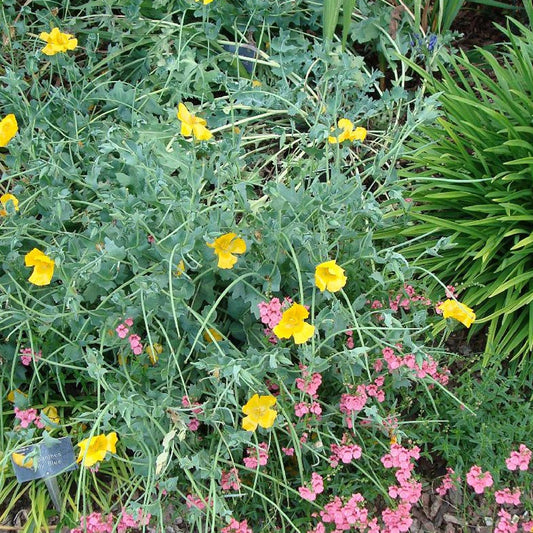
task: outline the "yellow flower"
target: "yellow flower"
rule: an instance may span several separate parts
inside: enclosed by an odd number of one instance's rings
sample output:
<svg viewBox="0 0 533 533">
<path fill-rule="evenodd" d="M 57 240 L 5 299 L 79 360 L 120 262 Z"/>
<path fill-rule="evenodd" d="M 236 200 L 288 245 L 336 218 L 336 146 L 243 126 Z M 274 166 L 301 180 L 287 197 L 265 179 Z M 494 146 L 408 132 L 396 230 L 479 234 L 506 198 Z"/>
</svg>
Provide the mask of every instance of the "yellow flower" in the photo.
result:
<svg viewBox="0 0 533 533">
<path fill-rule="evenodd" d="M 12 457 L 13 461 L 17 466 L 29 469 L 33 468 L 33 460 L 32 458 L 26 459 L 26 457 L 24 454 L 16 453 L 12 453 Z"/>
<path fill-rule="evenodd" d="M 27 398 L 27 394 L 26 394 L 19 389 L 15 389 L 17 390 L 12 390 L 8 393 L 7 398 L 8 401 L 12 403 L 15 403 L 15 393 L 19 394 Z"/>
<path fill-rule="evenodd" d="M 350 120 L 343 118 L 338 121 L 338 129 L 343 130 L 338 137 L 332 136 L 328 136 L 328 141 L 333 144 L 340 143 L 346 140 L 352 141 L 356 140 L 363 141 L 365 140 L 367 134 L 367 130 L 362 127 L 358 127 L 353 130 L 353 124 Z M 331 128 L 332 132 L 336 128 Z"/>
<path fill-rule="evenodd" d="M 107 452 L 116 453 L 116 444 L 118 440 L 116 432 L 112 432 L 107 435 L 103 434 L 85 439 L 76 446 L 81 448 L 76 462 L 82 462 L 82 465 L 86 467 L 90 467 L 104 459 Z"/>
<path fill-rule="evenodd" d="M 206 5 L 212 2 L 214 0 L 203 0 L 203 4 Z M 195 2 L 199 2 L 201 0 L 195 0 Z"/>
<path fill-rule="evenodd" d="M 472 309 L 465 305 L 455 300 L 451 299 L 447 299 L 447 300 L 437 307 L 442 311 L 444 318 L 453 318 L 464 324 L 468 329 L 475 320 L 476 316 Z"/>
<path fill-rule="evenodd" d="M 345 286 L 347 279 L 344 273 L 344 269 L 337 265 L 335 260 L 331 260 L 317 265 L 315 272 L 315 285 L 322 291 L 327 290 L 330 292 L 336 292 Z"/>
<path fill-rule="evenodd" d="M 186 137 L 190 137 L 192 135 L 196 140 L 203 141 L 207 141 L 212 138 L 212 133 L 207 129 L 205 120 L 197 117 L 188 111 L 186 107 L 183 103 L 179 103 L 177 116 L 181 123 L 181 134 Z"/>
<path fill-rule="evenodd" d="M 57 409 L 55 406 L 48 406 L 44 408 L 43 407 L 42 411 L 46 416 L 54 425 L 58 425 L 60 424 L 60 420 Z M 53 429 L 50 425 L 45 428 L 48 430 Z"/>
<path fill-rule="evenodd" d="M 255 431 L 258 425 L 264 428 L 268 428 L 272 427 L 277 416 L 277 412 L 271 408 L 276 404 L 276 398 L 270 395 L 262 396 L 255 394 L 242 408 L 243 413 L 247 415 L 242 422 L 243 429 L 247 431 Z"/>
<path fill-rule="evenodd" d="M 50 284 L 54 271 L 55 261 L 36 248 L 33 248 L 25 257 L 25 265 L 29 267 L 34 267 L 34 271 L 28 280 L 35 285 L 42 286 Z"/>
<path fill-rule="evenodd" d="M 149 356 L 150 362 L 154 365 L 157 363 L 158 359 L 158 355 L 162 353 L 163 349 L 162 345 L 158 343 L 154 343 L 152 346 L 148 346 L 147 345 L 146 352 Z"/>
<path fill-rule="evenodd" d="M 9 201 L 13 204 L 13 208 L 17 211 L 19 210 L 19 206 L 18 208 L 19 202 L 18 200 L 14 195 L 10 194 L 3 194 L 0 198 L 0 203 L 2 206 L 2 208 L 0 208 L 0 216 L 7 216 L 8 214 L 6 207 Z"/>
<path fill-rule="evenodd" d="M 184 273 L 186 269 L 185 264 L 183 260 L 180 260 L 176 268 L 175 276 L 179 277 Z"/>
<path fill-rule="evenodd" d="M 252 82 L 252 86 L 255 87 L 260 87 L 262 86 L 262 82 L 258 80 L 253 80 Z"/>
<path fill-rule="evenodd" d="M 56 54 L 65 52 L 69 50 L 73 50 L 77 47 L 78 41 L 69 34 L 63 33 L 55 26 L 50 33 L 42 32 L 39 36 L 40 39 L 47 42 L 46 46 L 41 51 L 46 55 L 51 56 Z"/>
<path fill-rule="evenodd" d="M 14 195 L 6 193 L 1 196 L 0 197 L 0 203 L 2 206 L 2 208 L 0 208 L 0 216 L 7 216 L 8 213 L 6 208 L 9 202 L 11 202 L 15 211 L 19 210 L 18 204 L 19 206 L 19 202 L 18 200 Z"/>
<path fill-rule="evenodd" d="M 278 325 L 273 328 L 273 333 L 279 338 L 289 338 L 293 335 L 295 344 L 301 344 L 305 342 L 313 336 L 315 330 L 314 326 L 309 324 L 304 321 L 309 315 L 308 311 L 303 305 L 294 303 L 290 308 L 283 312 L 282 317 Z"/>
<path fill-rule="evenodd" d="M 10 140 L 15 136 L 18 131 L 18 126 L 16 118 L 14 114 L 9 114 L 0 121 L 0 147 L 6 147 Z"/>
<path fill-rule="evenodd" d="M 214 248 L 214 252 L 218 257 L 218 267 L 222 269 L 231 269 L 237 261 L 237 257 L 232 254 L 243 254 L 246 250 L 246 244 L 244 240 L 240 238 L 236 238 L 236 233 L 228 233 L 219 237 L 212 243 L 206 243 L 209 247 Z"/>
<path fill-rule="evenodd" d="M 224 338 L 223 337 L 217 330 L 213 328 L 209 328 L 208 330 L 204 331 L 203 336 L 204 340 L 209 343 L 216 341 L 220 341 Z"/>
</svg>

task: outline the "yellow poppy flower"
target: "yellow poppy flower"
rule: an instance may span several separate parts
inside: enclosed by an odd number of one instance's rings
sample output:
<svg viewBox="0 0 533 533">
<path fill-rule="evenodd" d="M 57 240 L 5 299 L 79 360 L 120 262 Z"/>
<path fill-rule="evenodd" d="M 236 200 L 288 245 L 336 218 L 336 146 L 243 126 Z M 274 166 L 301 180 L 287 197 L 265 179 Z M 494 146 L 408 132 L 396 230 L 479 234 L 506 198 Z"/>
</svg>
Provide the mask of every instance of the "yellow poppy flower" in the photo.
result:
<svg viewBox="0 0 533 533">
<path fill-rule="evenodd" d="M 183 260 L 180 260 L 176 268 L 175 276 L 179 277 L 185 272 L 186 268 L 185 264 Z"/>
<path fill-rule="evenodd" d="M 54 406 L 48 406 L 44 408 L 43 407 L 42 411 L 51 422 L 55 425 L 59 425 L 60 423 L 60 418 L 58 414 L 57 408 Z M 47 426 L 46 429 L 49 430 L 54 429 L 50 426 Z"/>
<path fill-rule="evenodd" d="M 34 270 L 29 279 L 30 283 L 40 286 L 42 286 L 50 284 L 54 271 L 55 261 L 36 248 L 33 248 L 25 257 L 25 265 L 29 267 L 34 267 Z"/>
<path fill-rule="evenodd" d="M 216 329 L 213 328 L 209 328 L 203 333 L 203 337 L 206 342 L 209 343 L 216 341 L 220 341 L 224 338 L 223 337 Z"/>
<path fill-rule="evenodd" d="M 18 453 L 12 453 L 12 457 L 13 461 L 17 466 L 29 469 L 32 469 L 34 463 L 32 458 L 26 459 L 26 456 L 22 454 Z"/>
<path fill-rule="evenodd" d="M 218 257 L 218 267 L 222 269 L 231 269 L 237 261 L 237 257 L 232 254 L 243 254 L 246 250 L 246 244 L 244 240 L 240 238 L 236 238 L 236 233 L 228 233 L 219 237 L 212 243 L 206 243 L 209 247 L 214 248 L 214 252 Z"/>
<path fill-rule="evenodd" d="M 0 147 L 6 147 L 10 140 L 15 136 L 18 131 L 18 126 L 16 118 L 14 114 L 9 114 L 0 121 Z"/>
<path fill-rule="evenodd" d="M 315 272 L 315 285 L 322 291 L 327 290 L 330 292 L 336 292 L 345 286 L 347 279 L 344 273 L 344 269 L 337 265 L 335 260 L 331 260 L 317 265 Z"/>
<path fill-rule="evenodd" d="M 341 143 L 346 140 L 352 141 L 357 140 L 361 142 L 365 140 L 367 134 L 367 130 L 361 126 L 354 129 L 353 123 L 349 120 L 344 118 L 338 121 L 338 129 L 344 130 L 336 137 L 334 136 L 329 136 L 328 141 L 332 144 Z M 331 128 L 332 132 L 336 128 Z"/>
<path fill-rule="evenodd" d="M 26 398 L 28 397 L 28 395 L 20 390 L 21 389 L 17 389 L 15 390 L 11 390 L 7 395 L 7 400 L 12 403 L 15 403 L 15 394 L 17 394 L 21 395 Z"/>
<path fill-rule="evenodd" d="M 45 47 L 41 51 L 46 55 L 51 56 L 59 53 L 63 53 L 69 50 L 73 50 L 77 47 L 78 41 L 71 34 L 63 33 L 55 26 L 50 33 L 42 32 L 39 36 L 39 38 L 47 43 Z"/>
<path fill-rule="evenodd" d="M 150 361 L 152 365 L 156 364 L 158 360 L 158 355 L 162 353 L 163 349 L 162 345 L 158 343 L 155 343 L 151 346 L 147 346 L 145 351 L 149 356 Z"/>
<path fill-rule="evenodd" d="M 3 194 L 0 198 L 0 203 L 2 207 L 1 209 L 0 207 L 0 216 L 8 216 L 7 207 L 8 202 L 12 202 L 13 206 L 13 207 L 17 212 L 19 210 L 19 206 L 18 208 L 19 202 L 18 200 L 14 195 L 10 194 Z"/>
<path fill-rule="evenodd" d="M 190 137 L 192 135 L 196 140 L 203 141 L 211 140 L 212 134 L 206 126 L 206 120 L 197 117 L 188 111 L 186 107 L 183 103 L 179 103 L 177 116 L 181 123 L 181 134 L 186 137 Z"/>
<path fill-rule="evenodd" d="M 314 326 L 309 324 L 304 321 L 309 315 L 308 311 L 303 305 L 294 303 L 290 308 L 283 312 L 281 320 L 273 329 L 273 333 L 279 338 L 290 338 L 292 335 L 296 344 L 301 344 L 307 341 L 313 336 L 315 328 Z"/>
<path fill-rule="evenodd" d="M 442 311 L 444 318 L 452 318 L 457 320 L 469 328 L 476 318 L 474 311 L 469 307 L 455 300 L 451 299 L 447 299 L 447 300 L 437 307 Z"/>
<path fill-rule="evenodd" d="M 214 0 L 203 0 L 203 4 L 205 5 L 209 4 Z M 201 0 L 195 0 L 195 2 L 199 2 Z"/>
<path fill-rule="evenodd" d="M 77 460 L 78 463 L 81 462 L 82 466 L 89 467 L 105 459 L 107 452 L 116 453 L 116 444 L 118 440 L 116 432 L 112 432 L 107 435 L 103 434 L 86 439 L 77 444 L 80 450 Z"/>
<path fill-rule="evenodd" d="M 255 431 L 258 425 L 264 428 L 268 428 L 272 427 L 277 416 L 277 412 L 271 408 L 276 404 L 276 398 L 270 395 L 262 396 L 255 394 L 242 408 L 243 413 L 247 415 L 242 422 L 243 429 L 247 431 Z"/>
</svg>

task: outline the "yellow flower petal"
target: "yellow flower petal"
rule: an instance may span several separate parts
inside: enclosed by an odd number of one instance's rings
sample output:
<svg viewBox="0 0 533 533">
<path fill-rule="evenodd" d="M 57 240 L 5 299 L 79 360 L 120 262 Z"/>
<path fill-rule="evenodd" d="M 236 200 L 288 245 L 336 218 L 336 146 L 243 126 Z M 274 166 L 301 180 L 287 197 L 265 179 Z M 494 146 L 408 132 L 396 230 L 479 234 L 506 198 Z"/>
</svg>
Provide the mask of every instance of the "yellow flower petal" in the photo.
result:
<svg viewBox="0 0 533 533">
<path fill-rule="evenodd" d="M 73 50 L 77 47 L 78 41 L 71 34 L 63 33 L 56 27 L 51 30 L 51 33 L 43 32 L 39 35 L 39 38 L 47 43 L 42 52 L 46 55 L 52 56 L 58 53 L 63 53 L 69 50 Z"/>
<path fill-rule="evenodd" d="M 33 266 L 34 270 L 29 279 L 30 283 L 41 286 L 50 284 L 54 271 L 55 261 L 36 248 L 33 248 L 25 257 L 25 265 L 29 267 Z"/>
<path fill-rule="evenodd" d="M 342 268 L 336 264 L 336 260 L 331 260 L 317 265 L 315 272 L 315 283 L 320 291 L 328 290 L 330 292 L 336 292 L 345 286 L 347 279 Z"/>
<path fill-rule="evenodd" d="M 34 463 L 32 458 L 26 459 L 26 456 L 22 454 L 18 453 L 12 453 L 12 457 L 13 461 L 17 466 L 29 469 L 32 469 Z"/>
<path fill-rule="evenodd" d="M 18 131 L 18 126 L 16 118 L 14 114 L 9 114 L 0 121 L 0 147 L 6 147 L 10 140 L 15 136 Z"/>
<path fill-rule="evenodd" d="M 236 233 L 228 233 L 219 237 L 212 243 L 206 243 L 209 247 L 214 248 L 214 252 L 218 257 L 218 267 L 222 269 L 231 269 L 237 261 L 237 257 L 232 254 L 243 254 L 246 250 L 246 244 L 244 240 L 240 238 L 236 238 Z"/>
<path fill-rule="evenodd" d="M 0 208 L 0 216 L 6 216 L 8 215 L 7 206 L 9 202 L 11 202 L 15 211 L 19 211 L 19 202 L 17 198 L 13 195 L 7 193 L 0 196 L 0 203 L 2 206 L 2 208 Z"/>
<path fill-rule="evenodd" d="M 273 333 L 279 338 L 288 338 L 293 337 L 296 344 L 300 344 L 307 341 L 314 333 L 315 327 L 303 321 L 309 316 L 309 313 L 303 305 L 294 303 L 290 308 L 283 312 L 282 317 L 278 325 L 273 328 Z"/>
<path fill-rule="evenodd" d="M 472 309 L 464 304 L 452 299 L 448 299 L 438 307 L 443 313 L 443 318 L 452 318 L 457 320 L 462 323 L 468 328 L 469 328 L 476 318 L 476 316 Z"/>
<path fill-rule="evenodd" d="M 277 412 L 271 408 L 276 404 L 276 398 L 270 395 L 260 396 L 258 394 L 254 394 L 247 403 L 247 404 L 242 407 L 242 412 L 247 415 L 242 422 L 242 427 L 247 431 L 255 431 L 258 425 L 261 427 L 266 428 L 272 427 L 277 416 Z"/>
<path fill-rule="evenodd" d="M 178 105 L 178 111 L 177 116 L 181 123 L 181 134 L 186 137 L 190 137 L 192 135 L 194 139 L 201 141 L 205 140 L 206 141 L 211 139 L 212 133 L 207 129 L 205 119 L 196 117 L 194 114 L 190 113 L 184 104 L 180 102 Z"/>
<path fill-rule="evenodd" d="M 118 439 L 116 432 L 112 432 L 108 435 L 103 434 L 85 439 L 76 445 L 81 448 L 76 462 L 82 462 L 82 466 L 89 467 L 105 459 L 107 452 L 116 453 L 116 443 Z"/>
</svg>

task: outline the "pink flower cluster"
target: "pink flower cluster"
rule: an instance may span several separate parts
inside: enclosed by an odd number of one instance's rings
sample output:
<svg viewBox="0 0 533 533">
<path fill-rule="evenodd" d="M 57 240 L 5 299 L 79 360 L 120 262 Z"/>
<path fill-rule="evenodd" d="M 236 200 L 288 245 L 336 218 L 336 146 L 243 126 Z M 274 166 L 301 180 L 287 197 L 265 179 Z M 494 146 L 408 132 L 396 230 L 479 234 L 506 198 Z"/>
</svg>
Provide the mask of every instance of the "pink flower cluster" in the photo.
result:
<svg viewBox="0 0 533 533">
<path fill-rule="evenodd" d="M 252 529 L 248 527 L 247 520 L 243 520 L 242 522 L 239 522 L 235 519 L 233 517 L 227 527 L 222 528 L 221 533 L 253 533 Z"/>
<path fill-rule="evenodd" d="M 353 349 L 355 345 L 355 343 L 353 337 L 353 331 L 351 330 L 347 330 L 345 333 L 347 337 L 346 342 L 346 347 L 349 349 Z"/>
<path fill-rule="evenodd" d="M 20 426 L 23 428 L 27 428 L 33 423 L 37 428 L 42 429 L 46 426 L 41 420 L 40 416 L 37 414 L 37 410 L 33 408 L 22 410 L 15 406 L 14 409 L 15 417 L 20 420 Z"/>
<path fill-rule="evenodd" d="M 294 408 L 296 416 L 300 418 L 310 413 L 314 415 L 319 419 L 322 412 L 322 408 L 318 402 L 307 403 L 305 402 L 301 402 L 296 404 L 295 404 Z"/>
<path fill-rule="evenodd" d="M 254 447 L 247 448 L 248 457 L 242 459 L 245 466 L 251 469 L 255 469 L 259 466 L 264 466 L 267 464 L 269 455 L 268 456 L 268 451 L 269 445 L 265 442 L 260 443 L 258 448 L 252 448 Z"/>
<path fill-rule="evenodd" d="M 362 452 L 361 447 L 355 444 L 347 444 L 349 437 L 345 432 L 340 444 L 333 443 L 330 447 L 332 454 L 329 458 L 330 465 L 334 468 L 338 466 L 340 463 L 349 464 L 352 460 L 361 458 Z"/>
<path fill-rule="evenodd" d="M 185 503 L 188 509 L 195 508 L 201 510 L 202 510 L 206 507 L 206 503 L 203 499 L 196 495 L 191 494 L 187 494 Z M 211 505 L 211 502 L 208 498 L 207 503 L 209 505 Z"/>
<path fill-rule="evenodd" d="M 368 518 L 368 511 L 364 505 L 364 499 L 361 494 L 355 492 L 348 501 L 344 504 L 342 500 L 337 496 L 330 502 L 326 504 L 320 514 L 323 523 L 333 523 L 335 526 L 335 530 L 339 532 L 352 530 L 352 526 L 360 528 L 362 530 L 366 527 L 371 527 Z M 325 528 L 322 523 L 322 528 L 317 527 L 315 532 L 325 532 Z"/>
<path fill-rule="evenodd" d="M 501 508 L 498 513 L 499 519 L 494 530 L 494 533 L 516 533 L 518 529 L 518 523 L 514 523 L 511 516 L 508 512 Z"/>
<path fill-rule="evenodd" d="M 302 486 L 298 489 L 301 497 L 306 500 L 311 501 L 315 501 L 318 494 L 321 494 L 324 490 L 323 478 L 319 474 L 312 472 L 311 478 L 310 487 L 306 486 Z"/>
<path fill-rule="evenodd" d="M 135 355 L 139 355 L 143 352 L 143 347 L 140 336 L 136 334 L 131 334 L 128 338 L 129 343 L 131 349 Z M 133 324 L 133 318 L 126 318 L 123 323 L 119 324 L 115 330 L 120 339 L 124 339 L 128 334 L 130 330 L 129 329 Z"/>
<path fill-rule="evenodd" d="M 240 481 L 237 468 L 233 467 L 227 472 L 222 470 L 221 479 L 221 486 L 222 490 L 232 490 L 239 491 L 240 487 Z"/>
<path fill-rule="evenodd" d="M 517 488 L 514 492 L 507 488 L 503 489 L 495 492 L 495 499 L 498 504 L 520 505 L 521 490 Z"/>
<path fill-rule="evenodd" d="M 528 449 L 524 444 L 520 444 L 518 451 L 512 451 L 509 458 L 506 459 L 506 464 L 508 469 L 512 471 L 518 469 L 524 471 L 528 469 L 532 454 L 531 450 Z"/>
<path fill-rule="evenodd" d="M 182 406 L 186 408 L 192 408 L 192 414 L 201 414 L 203 411 L 199 402 L 193 402 L 191 403 L 187 395 L 182 396 Z M 193 431 L 197 431 L 200 425 L 200 421 L 194 416 L 187 424 L 189 430 Z"/>
<path fill-rule="evenodd" d="M 493 480 L 490 471 L 482 472 L 481 467 L 474 465 L 467 474 L 466 478 L 467 484 L 471 486 L 476 494 L 482 494 L 485 490 L 487 488 L 493 485 Z"/>
<path fill-rule="evenodd" d="M 264 330 L 265 335 L 268 337 L 269 342 L 276 344 L 278 341 L 272 330 L 281 321 L 283 310 L 287 309 L 292 303 L 292 299 L 288 297 L 285 297 L 282 303 L 278 298 L 273 298 L 268 302 L 260 302 L 258 305 L 261 322 L 267 326 Z"/>
<path fill-rule="evenodd" d="M 387 347 L 382 350 L 383 358 L 387 364 L 387 368 L 390 374 L 403 366 L 414 371 L 417 377 L 422 379 L 428 376 L 434 379 L 443 385 L 447 384 L 449 380 L 449 371 L 446 369 L 439 373 L 437 362 L 431 356 L 427 355 L 420 366 L 416 361 L 414 354 L 396 355 L 392 347 Z M 382 362 L 379 358 L 374 365 L 375 370 L 379 372 L 383 366 Z"/>
<path fill-rule="evenodd" d="M 387 468 L 397 468 L 395 475 L 399 485 L 389 486 L 388 492 L 391 497 L 401 501 L 396 511 L 390 511 L 385 519 L 385 510 L 383 516 L 384 522 L 390 526 L 386 520 L 397 521 L 403 527 L 409 521 L 409 527 L 412 521 L 409 514 L 411 505 L 417 502 L 421 496 L 422 484 L 411 478 L 414 465 L 410 459 L 417 460 L 420 456 L 420 449 L 416 446 L 410 449 L 405 448 L 396 443 L 392 443 L 390 447 L 390 453 L 383 456 L 381 459 L 382 464 Z M 406 529 L 398 529 L 398 531 L 406 531 Z"/>
<path fill-rule="evenodd" d="M 80 528 L 71 529 L 69 533 L 112 533 L 114 530 L 114 517 L 111 513 L 105 517 L 100 512 L 94 512 L 86 516 L 80 517 Z M 148 525 L 151 516 L 150 513 L 145 513 L 140 509 L 138 509 L 136 519 L 133 514 L 128 513 L 125 508 L 122 508 L 122 512 L 116 527 L 117 533 L 123 533 L 129 529 L 139 529 L 144 526 Z"/>
<path fill-rule="evenodd" d="M 296 378 L 295 383 L 297 388 L 307 394 L 316 399 L 318 396 L 317 391 L 319 387 L 322 383 L 322 375 L 319 373 L 314 373 L 310 376 L 305 365 L 299 364 L 303 376 L 300 378 Z"/>
<path fill-rule="evenodd" d="M 30 348 L 23 348 L 19 351 L 21 363 L 25 366 L 29 366 L 32 361 L 37 362 L 42 356 L 42 351 L 35 352 Z"/>
<path fill-rule="evenodd" d="M 443 497 L 447 494 L 448 491 L 455 487 L 455 483 L 451 476 L 455 473 L 453 469 L 448 467 L 446 475 L 443 478 L 440 486 L 436 488 L 435 492 L 440 496 Z"/>
</svg>

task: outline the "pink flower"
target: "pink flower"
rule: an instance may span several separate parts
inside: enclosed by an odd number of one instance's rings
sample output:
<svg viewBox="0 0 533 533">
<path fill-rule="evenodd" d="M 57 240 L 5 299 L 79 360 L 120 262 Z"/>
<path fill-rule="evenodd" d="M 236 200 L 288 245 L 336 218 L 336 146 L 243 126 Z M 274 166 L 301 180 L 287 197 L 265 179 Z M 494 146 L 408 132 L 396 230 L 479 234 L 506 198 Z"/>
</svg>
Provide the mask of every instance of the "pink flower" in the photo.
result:
<svg viewBox="0 0 533 533">
<path fill-rule="evenodd" d="M 196 508 L 200 510 L 203 510 L 206 506 L 205 502 L 202 499 L 195 495 L 189 494 L 187 494 L 186 498 L 186 502 L 185 502 L 188 509 L 191 509 L 192 507 Z"/>
<path fill-rule="evenodd" d="M 124 324 L 129 327 L 131 327 L 133 324 L 133 320 L 132 318 L 128 318 L 124 320 Z"/>
<path fill-rule="evenodd" d="M 126 337 L 129 331 L 129 329 L 123 324 L 119 324 L 116 329 L 117 335 L 122 339 Z"/>
<path fill-rule="evenodd" d="M 294 408 L 296 416 L 300 418 L 304 416 L 309 413 L 309 408 L 308 404 L 304 402 L 300 402 L 300 403 L 295 404 Z"/>
<path fill-rule="evenodd" d="M 307 487 L 303 486 L 302 486 L 298 488 L 299 493 L 303 500 L 304 499 L 310 501 L 314 501 L 316 498 L 316 493 Z"/>
<path fill-rule="evenodd" d="M 197 418 L 193 418 L 188 422 L 187 426 L 189 430 L 194 432 L 198 430 L 200 426 L 200 422 Z"/>
<path fill-rule="evenodd" d="M 483 472 L 479 466 L 474 465 L 467 474 L 466 478 L 467 482 L 474 490 L 476 494 L 482 494 L 485 489 L 493 485 L 493 480 L 491 475 L 489 471 Z"/>
<path fill-rule="evenodd" d="M 326 533 L 326 530 L 324 524 L 321 522 L 319 522 L 315 528 L 311 530 L 310 530 L 306 533 Z"/>
<path fill-rule="evenodd" d="M 16 419 L 17 417 L 21 421 L 19 425 L 23 428 L 28 428 L 30 424 L 36 420 L 37 416 L 37 410 L 32 408 L 25 410 L 18 409 L 15 405 L 14 410 Z"/>
<path fill-rule="evenodd" d="M 450 489 L 451 490 L 455 486 L 451 476 L 455 473 L 454 470 L 448 467 L 446 475 L 443 478 L 440 486 L 435 489 L 435 492 L 442 497 L 444 497 Z"/>
<path fill-rule="evenodd" d="M 494 533 L 516 533 L 518 529 L 518 523 L 513 523 L 511 515 L 503 509 L 499 510 L 498 515 L 500 518 L 494 530 Z"/>
<path fill-rule="evenodd" d="M 242 522 L 239 522 L 235 519 L 233 517 L 227 527 L 222 528 L 221 533 L 253 533 L 252 529 L 248 527 L 247 520 L 243 520 Z"/>
<path fill-rule="evenodd" d="M 357 388 L 357 392 L 355 395 L 345 394 L 341 395 L 340 404 L 340 411 L 343 413 L 349 414 L 356 411 L 361 411 L 364 407 L 367 401 L 366 389 L 365 385 L 359 385 Z"/>
<path fill-rule="evenodd" d="M 510 470 L 514 470 L 519 469 L 523 471 L 528 469 L 531 458 L 532 453 L 524 444 L 520 444 L 518 451 L 512 451 L 509 458 L 506 461 L 507 468 Z"/>
<path fill-rule="evenodd" d="M 320 373 L 313 373 L 310 378 L 305 366 L 300 365 L 302 372 L 302 378 L 296 378 L 295 382 L 298 389 L 310 395 L 314 398 L 316 397 L 318 389 L 322 382 L 322 377 Z"/>
<path fill-rule="evenodd" d="M 22 348 L 19 353 L 20 355 L 21 362 L 24 366 L 28 366 L 30 365 L 32 360 L 36 362 L 41 358 L 42 354 L 43 353 L 39 350 L 38 352 L 33 352 L 31 348 Z"/>
<path fill-rule="evenodd" d="M 282 450 L 285 455 L 290 456 L 294 456 L 295 450 L 293 447 L 287 447 L 289 448 L 283 447 L 282 446 Z"/>
<path fill-rule="evenodd" d="M 233 467 L 228 472 L 222 471 L 221 480 L 221 488 L 224 490 L 233 490 L 238 491 L 240 488 L 240 481 L 237 468 Z"/>
<path fill-rule="evenodd" d="M 502 504 L 519 505 L 520 501 L 521 491 L 517 488 L 513 493 L 508 487 L 503 489 L 495 492 L 495 499 L 498 504 Z"/>
<path fill-rule="evenodd" d="M 394 510 L 387 508 L 382 512 L 382 518 L 386 527 L 385 531 L 392 533 L 400 533 L 408 531 L 413 521 L 410 515 L 410 511 L 411 505 L 407 503 L 402 503 Z"/>
<path fill-rule="evenodd" d="M 86 516 L 82 516 L 80 519 L 81 531 L 88 533 L 111 533 L 113 529 L 113 515 L 109 514 L 105 519 L 102 514 L 103 513 L 94 512 Z"/>
<path fill-rule="evenodd" d="M 131 334 L 128 339 L 130 344 L 130 346 L 135 355 L 139 355 L 141 354 L 143 350 L 143 346 L 140 341 L 140 336 L 136 334 Z"/>
<path fill-rule="evenodd" d="M 278 298 L 274 298 L 269 302 L 260 302 L 258 305 L 260 316 L 261 322 L 267 326 L 272 329 L 277 326 L 282 317 L 282 304 Z"/>
<path fill-rule="evenodd" d="M 265 442 L 260 443 L 258 448 L 247 448 L 248 457 L 244 458 L 243 462 L 246 467 L 253 469 L 255 469 L 259 466 L 264 466 L 267 464 L 269 455 L 268 456 L 268 451 L 269 445 Z"/>
</svg>

